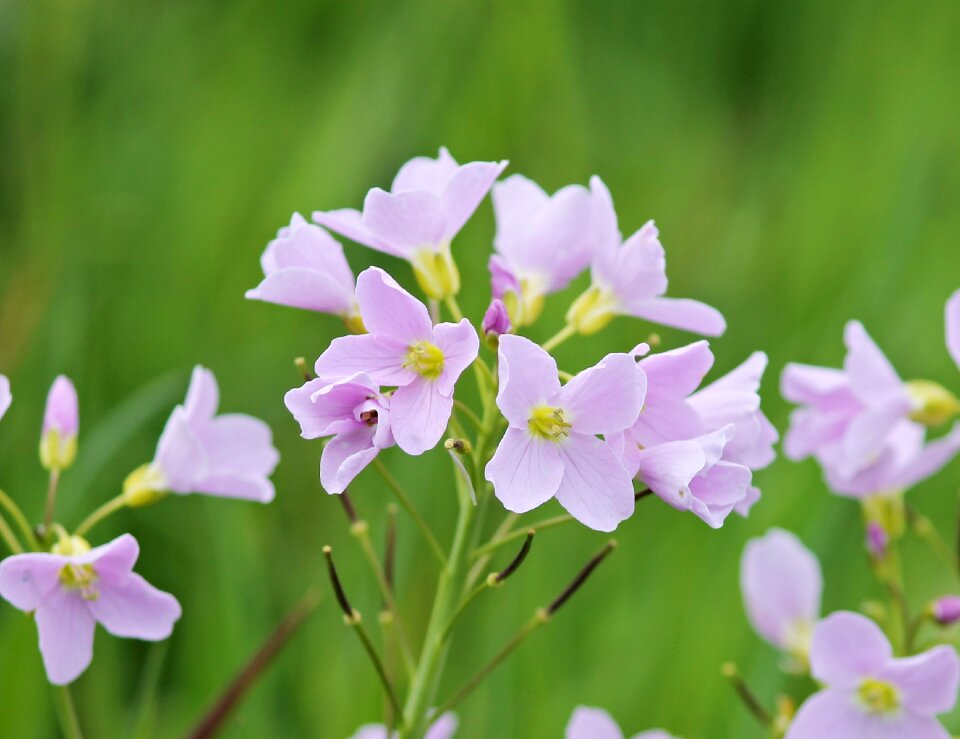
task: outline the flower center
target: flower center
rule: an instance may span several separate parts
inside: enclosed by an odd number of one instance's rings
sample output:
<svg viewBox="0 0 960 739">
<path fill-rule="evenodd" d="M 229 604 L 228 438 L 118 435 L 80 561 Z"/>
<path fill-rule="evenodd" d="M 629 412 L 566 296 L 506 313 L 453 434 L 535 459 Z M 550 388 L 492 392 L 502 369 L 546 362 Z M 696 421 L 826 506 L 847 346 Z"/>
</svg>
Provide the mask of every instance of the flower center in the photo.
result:
<svg viewBox="0 0 960 739">
<path fill-rule="evenodd" d="M 567 323 L 575 328 L 578 333 L 585 335 L 593 334 L 604 328 L 612 320 L 619 310 L 619 303 L 616 296 L 613 292 L 594 284 L 578 297 L 570 307 L 566 315 Z"/>
<path fill-rule="evenodd" d="M 857 692 L 857 697 L 870 713 L 890 713 L 899 708 L 900 703 L 897 689 L 890 683 L 872 678 L 866 678 L 861 683 Z"/>
<path fill-rule="evenodd" d="M 67 564 L 61 570 L 59 576 L 62 587 L 68 590 L 77 590 L 85 600 L 97 600 L 99 596 L 99 590 L 97 585 L 99 577 L 93 566 L 89 564 Z M 67 556 L 74 556 L 84 554 L 90 551 L 90 545 L 81 537 L 74 536 L 62 539 L 51 548 L 52 553 Z"/>
<path fill-rule="evenodd" d="M 532 435 L 541 438 L 557 441 L 569 435 L 572 424 L 567 422 L 562 408 L 541 405 L 533 408 L 528 419 L 528 427 Z"/>
<path fill-rule="evenodd" d="M 427 246 L 414 252 L 410 260 L 412 264 L 415 278 L 428 297 L 435 300 L 442 300 L 459 292 L 460 286 L 460 276 L 458 268 L 452 256 L 449 242 L 444 242 L 435 247 Z"/>
<path fill-rule="evenodd" d="M 360 421 L 369 426 L 377 425 L 378 421 L 378 411 L 374 410 L 368 410 L 360 412 L 359 416 Z"/>
<path fill-rule="evenodd" d="M 422 341 L 409 346 L 403 366 L 428 379 L 435 380 L 442 374 L 444 367 L 444 355 L 440 348 L 429 342 Z"/>
</svg>

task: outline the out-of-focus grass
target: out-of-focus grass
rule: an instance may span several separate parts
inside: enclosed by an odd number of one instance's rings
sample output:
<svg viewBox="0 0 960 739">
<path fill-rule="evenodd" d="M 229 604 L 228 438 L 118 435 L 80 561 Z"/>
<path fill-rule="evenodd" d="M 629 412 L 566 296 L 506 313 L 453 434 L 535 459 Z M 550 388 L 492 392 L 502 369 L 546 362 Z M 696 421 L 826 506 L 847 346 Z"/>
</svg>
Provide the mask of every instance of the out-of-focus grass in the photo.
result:
<svg viewBox="0 0 960 739">
<path fill-rule="evenodd" d="M 146 459 L 195 362 L 212 367 L 221 382 L 224 408 L 260 415 L 271 423 L 282 453 L 276 502 L 267 507 L 193 497 L 118 516 L 95 533 L 103 538 L 131 529 L 142 542 L 141 572 L 185 605 L 161 674 L 156 736 L 182 733 L 307 585 L 322 581 L 320 544 L 334 543 L 352 596 L 372 620 L 377 598 L 336 502 L 321 493 L 314 472 L 320 447 L 300 440 L 280 398 L 297 381 L 290 358 L 316 355 L 339 329 L 334 319 L 243 301 L 243 291 L 257 282 L 259 251 L 292 211 L 357 205 L 369 185 L 386 185 L 400 162 L 446 143 L 459 159 L 499 158 L 551 189 L 600 173 L 612 189 L 624 231 L 656 217 L 667 250 L 672 294 L 701 297 L 725 311 L 731 329 L 715 346 L 718 370 L 728 370 L 758 347 L 771 355 L 765 407 L 781 429 L 787 416 L 775 380 L 787 359 L 839 363 L 842 325 L 850 317 L 862 318 L 905 375 L 960 382 L 942 342 L 942 303 L 960 281 L 960 108 L 956 94 L 958 4 L 852 3 L 510 3 L 118 2 L 38 0 L 0 4 L 0 370 L 11 375 L 16 401 L 0 427 L 0 483 L 38 517 L 45 483 L 34 457 L 43 397 L 56 372 L 69 373 L 81 391 L 83 466 L 64 480 L 62 514 L 68 522 L 117 491 L 125 473 Z M 734 658 L 765 701 L 798 682 L 779 677 L 776 655 L 748 630 L 740 605 L 736 569 L 743 541 L 776 523 L 798 532 L 824 559 L 827 608 L 853 607 L 876 592 L 863 559 L 857 507 L 825 492 L 814 465 L 780 461 L 757 476 L 766 496 L 751 516 L 716 531 L 651 499 L 616 534 L 622 546 L 575 601 L 461 708 L 465 736 L 553 737 L 578 703 L 603 705 L 631 732 L 659 724 L 689 738 L 759 735 L 718 675 L 720 662 Z M 343 736 L 379 715 L 382 701 L 368 667 L 330 602 L 325 604 L 238 712 L 228 736 Z M 544 533 L 517 577 L 470 612 L 453 652 L 444 695 L 467 678 L 603 539 L 574 527 Z M 0 611 L 0 735 L 27 738 L 55 735 L 32 621 L 5 605 Z M 79 711 L 91 737 L 128 736 L 151 647 L 100 635 L 93 665 L 76 686 Z M 385 456 L 446 540 L 452 520 L 451 472 L 439 451 L 413 461 L 394 451 Z M 464 275 L 463 306 L 477 318 L 489 297 L 485 266 L 494 227 L 487 203 L 454 244 Z M 433 577 L 432 561 L 402 517 L 398 588 L 409 624 L 425 619 Z M 559 349 L 560 364 L 576 370 L 608 350 L 628 348 L 651 329 L 622 319 L 606 333 Z M 953 530 L 957 466 L 910 495 L 946 534 Z M 911 546 L 914 604 L 956 586 L 921 546 Z M 379 534 L 387 495 L 371 472 L 356 484 L 353 498 Z M 551 299 L 537 336 L 555 331 L 572 292 Z M 349 245 L 349 259 L 358 270 L 376 255 Z M 140 392 L 119 428 L 110 412 Z M 668 346 L 690 340 L 679 332 L 661 331 Z M 410 285 L 408 268 L 381 259 Z"/>
</svg>

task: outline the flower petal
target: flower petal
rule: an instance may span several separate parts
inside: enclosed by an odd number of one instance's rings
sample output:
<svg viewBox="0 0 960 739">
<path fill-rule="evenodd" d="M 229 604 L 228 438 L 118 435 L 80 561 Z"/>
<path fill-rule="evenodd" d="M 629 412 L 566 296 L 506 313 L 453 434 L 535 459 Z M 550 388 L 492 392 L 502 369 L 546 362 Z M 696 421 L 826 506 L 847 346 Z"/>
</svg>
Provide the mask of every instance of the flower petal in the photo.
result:
<svg viewBox="0 0 960 739">
<path fill-rule="evenodd" d="M 533 438 L 527 431 L 511 427 L 507 429 L 494 455 L 485 468 L 485 479 L 493 484 L 496 496 L 509 511 L 523 513 L 539 506 L 554 496 L 560 484 L 563 473 L 557 444 L 546 440 Z"/>
<path fill-rule="evenodd" d="M 619 523 L 632 515 L 634 508 L 633 488 L 630 476 L 623 467 L 614 451 L 603 441 L 594 436 L 572 433 L 566 442 L 559 445 L 560 458 L 563 464 L 563 476 L 556 494 L 557 499 L 571 515 L 585 525 L 596 530 L 606 532 L 613 531 Z"/>
<path fill-rule="evenodd" d="M 623 735 L 618 725 L 608 713 L 602 709 L 582 706 L 577 706 L 574 711 L 565 729 L 565 739 L 623 739 Z"/>
<path fill-rule="evenodd" d="M 386 337 L 392 342 L 409 346 L 415 342 L 430 340 L 433 325 L 426 306 L 403 288 L 388 274 L 380 268 L 370 267 L 360 274 L 357 281 L 357 297 L 364 325 L 371 334 Z"/>
<path fill-rule="evenodd" d="M 107 543 L 94 548 L 82 555 L 71 557 L 71 561 L 80 564 L 90 564 L 94 565 L 98 573 L 102 573 L 110 577 L 120 577 L 131 572 L 139 556 L 139 545 L 135 537 L 129 534 L 124 534 Z"/>
<path fill-rule="evenodd" d="M 193 370 L 185 401 L 183 407 L 190 421 L 211 418 L 215 415 L 219 402 L 219 391 L 217 382 L 212 371 L 198 364 Z"/>
<path fill-rule="evenodd" d="M 439 382 L 421 379 L 397 389 L 390 400 L 390 414 L 391 428 L 397 445 L 406 453 L 416 456 L 434 447 L 441 439 L 448 423 L 453 405 L 453 397 L 442 395 Z"/>
<path fill-rule="evenodd" d="M 388 244 L 395 253 L 409 259 L 413 253 L 422 248 L 432 249 L 444 240 L 445 218 L 440 198 L 431 193 L 423 191 L 407 191 L 396 194 L 388 193 L 379 188 L 372 188 L 365 198 L 362 220 L 364 227 L 381 243 Z"/>
<path fill-rule="evenodd" d="M 940 645 L 915 656 L 893 660 L 877 675 L 878 679 L 891 681 L 899 690 L 902 702 L 907 711 L 923 715 L 934 715 L 951 711 L 957 701 L 957 693 L 960 686 L 960 659 L 952 646 Z"/>
<path fill-rule="evenodd" d="M 459 720 L 456 714 L 452 712 L 446 712 L 433 722 L 424 735 L 424 739 L 450 739 L 454 736 L 459 724 Z"/>
<path fill-rule="evenodd" d="M 433 328 L 433 341 L 443 354 L 444 367 L 441 375 L 437 380 L 440 392 L 445 395 L 452 395 L 455 384 L 464 370 L 477 358 L 479 347 L 479 339 L 476 331 L 468 319 L 464 318 L 458 324 L 448 323 L 439 324 Z"/>
<path fill-rule="evenodd" d="M 337 281 L 330 275 L 309 269 L 295 267 L 280 270 L 265 277 L 256 288 L 247 291 L 244 297 L 286 306 L 336 315 L 345 315 L 349 313 L 353 304 L 354 295 L 351 287 Z"/>
<path fill-rule="evenodd" d="M 391 185 L 391 192 L 396 193 L 407 191 L 426 191 L 439 196 L 447 184 L 458 170 L 459 165 L 446 148 L 441 146 L 437 159 L 424 156 L 416 157 L 406 162 L 397 173 Z"/>
<path fill-rule="evenodd" d="M 376 456 L 380 449 L 373 445 L 374 428 L 358 427 L 356 431 L 337 435 L 328 441 L 322 452 L 320 466 L 320 482 L 328 494 L 341 494 L 352 481 Z"/>
<path fill-rule="evenodd" d="M 367 376 L 360 372 L 332 383 L 320 378 L 310 380 L 300 387 L 288 391 L 284 397 L 284 403 L 301 427 L 301 436 L 306 439 L 318 438 L 336 432 L 330 427 L 347 420 L 353 421 L 355 409 L 365 401 L 369 395 L 379 394 L 379 388 L 373 385 Z"/>
<path fill-rule="evenodd" d="M 880 736 L 869 732 L 871 724 L 867 715 L 855 702 L 854 697 L 847 692 L 827 689 L 815 694 L 806 700 L 799 710 L 788 728 L 785 739 L 853 739 Z"/>
<path fill-rule="evenodd" d="M 447 184 L 441 197 L 442 206 L 445 217 L 445 225 L 443 229 L 443 238 L 449 241 L 458 233 L 466 222 L 475 211 L 497 178 L 507 165 L 507 161 L 495 162 L 486 162 L 476 161 L 461 166 Z"/>
<path fill-rule="evenodd" d="M 46 553 L 25 553 L 8 557 L 0 563 L 0 596 L 22 611 L 34 611 L 47 596 L 58 586 L 60 572 L 67 561 L 67 557 Z"/>
<path fill-rule="evenodd" d="M 533 406 L 550 404 L 560 389 L 556 362 L 548 353 L 528 339 L 514 335 L 505 335 L 500 337 L 498 354 L 499 360 L 499 385 L 497 404 L 502 413 L 512 425 L 525 429 Z"/>
<path fill-rule="evenodd" d="M 39 634 L 40 649 L 49 681 L 57 686 L 71 683 L 85 670 L 92 660 L 94 633 L 96 621 L 78 591 L 72 591 L 56 588 L 37 608 L 35 616 Z"/>
<path fill-rule="evenodd" d="M 181 617 L 181 607 L 175 597 L 152 586 L 140 576 L 134 573 L 129 573 L 117 582 L 106 582 L 102 576 L 98 599 L 88 602 L 90 613 L 114 636 L 156 641 L 170 637 L 174 623 Z"/>
<path fill-rule="evenodd" d="M 10 386 L 9 379 L 4 375 L 0 374 L 0 418 L 2 418 L 12 403 L 12 396 L 10 390 Z"/>
<path fill-rule="evenodd" d="M 689 509 L 690 482 L 707 462 L 701 445 L 691 439 L 660 444 L 639 450 L 636 456 L 637 468 L 635 476 L 663 500 L 674 507 L 683 510 Z"/>
<path fill-rule="evenodd" d="M 903 383 L 893 367 L 859 321 L 851 321 L 845 326 L 844 339 L 848 352 L 844 362 L 844 369 L 849 377 L 852 391 L 868 405 L 876 398 L 892 393 L 901 392 Z"/>
<path fill-rule="evenodd" d="M 787 363 L 781 375 L 781 393 L 785 399 L 793 403 L 812 404 L 818 405 L 833 398 L 847 397 L 850 393 L 850 380 L 842 370 L 797 363 Z"/>
<path fill-rule="evenodd" d="M 167 422 L 159 440 L 154 462 L 160 469 L 170 491 L 180 493 L 191 493 L 193 482 L 209 470 L 205 452 L 199 439 L 193 430 L 183 407 L 179 405 L 173 412 Z"/>
<path fill-rule="evenodd" d="M 667 396 L 684 398 L 694 392 L 712 366 L 715 359 L 707 341 L 701 340 L 673 350 L 653 354 L 642 359 L 638 364 L 647 375 L 648 385 L 648 401 Z"/>
<path fill-rule="evenodd" d="M 612 433 L 624 430 L 635 423 L 642 407 L 646 391 L 646 375 L 629 354 L 608 354 L 596 365 L 579 373 L 560 390 L 558 403 L 569 415 L 568 419 L 577 433 L 592 434 Z"/>
<path fill-rule="evenodd" d="M 947 302 L 945 309 L 945 322 L 946 342 L 948 351 L 956 364 L 960 369 L 960 290 L 956 290 Z"/>
<path fill-rule="evenodd" d="M 656 323 L 682 329 L 690 332 L 708 336 L 720 336 L 726 331 L 726 322 L 722 314 L 716 309 L 702 302 L 690 299 L 658 297 L 631 308 L 630 315 Z"/>
<path fill-rule="evenodd" d="M 890 488 L 909 488 L 936 473 L 955 457 L 960 451 L 960 423 L 957 423 L 948 434 L 928 444 L 903 465 L 891 481 Z"/>
<path fill-rule="evenodd" d="M 852 688 L 864 677 L 881 670 L 893 654 L 888 640 L 876 623 L 864 616 L 853 612 L 841 611 L 832 614 L 820 621 L 814 629 L 810 653 L 811 673 L 816 679 L 833 687 Z"/>
<path fill-rule="evenodd" d="M 340 379 L 359 373 L 364 373 L 373 381 L 383 385 L 393 385 L 400 386 L 408 384 L 418 377 L 416 373 L 402 366 L 406 349 L 404 344 L 386 341 L 372 334 L 336 337 L 315 363 L 315 371 L 318 376 L 329 381 Z"/>
<path fill-rule="evenodd" d="M 405 252 L 386 242 L 374 235 L 364 226 L 361 212 L 350 208 L 328 211 L 314 211 L 312 215 L 313 221 L 357 243 L 394 256 L 405 257 Z"/>
</svg>

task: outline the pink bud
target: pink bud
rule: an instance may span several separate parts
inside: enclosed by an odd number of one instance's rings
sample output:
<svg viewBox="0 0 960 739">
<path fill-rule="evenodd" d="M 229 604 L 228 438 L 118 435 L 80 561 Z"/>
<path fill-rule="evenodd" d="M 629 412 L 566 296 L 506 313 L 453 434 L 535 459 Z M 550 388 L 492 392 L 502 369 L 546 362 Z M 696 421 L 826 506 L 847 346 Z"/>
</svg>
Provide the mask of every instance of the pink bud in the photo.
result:
<svg viewBox="0 0 960 739">
<path fill-rule="evenodd" d="M 510 331 L 511 327 L 511 323 L 509 315 L 505 305 L 500 299 L 493 299 L 490 305 L 484 315 L 481 326 L 484 334 L 488 337 L 497 337 Z"/>
<path fill-rule="evenodd" d="M 43 435 L 45 435 L 54 429 L 61 437 L 73 437 L 77 435 L 79 426 L 77 393 L 73 384 L 67 377 L 60 375 L 55 380 L 48 394 L 43 423 Z"/>
<path fill-rule="evenodd" d="M 960 596 L 952 595 L 947 595 L 936 600 L 932 605 L 932 614 L 935 620 L 942 625 L 952 625 L 960 620 Z"/>
<path fill-rule="evenodd" d="M 867 526 L 866 548 L 873 558 L 879 559 L 884 557 L 889 540 L 889 537 L 885 529 L 878 522 L 870 522 Z"/>
</svg>

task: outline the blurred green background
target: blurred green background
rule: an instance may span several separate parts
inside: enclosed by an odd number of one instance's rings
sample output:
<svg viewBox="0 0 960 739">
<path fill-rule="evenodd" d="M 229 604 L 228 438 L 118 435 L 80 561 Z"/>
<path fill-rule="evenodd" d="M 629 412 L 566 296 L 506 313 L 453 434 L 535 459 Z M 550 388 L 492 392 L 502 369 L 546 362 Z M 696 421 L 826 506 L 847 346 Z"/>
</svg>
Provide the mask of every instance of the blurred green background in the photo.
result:
<svg viewBox="0 0 960 739">
<path fill-rule="evenodd" d="M 97 633 L 96 660 L 74 689 L 90 737 L 148 736 L 136 728 L 145 670 L 159 666 L 159 703 L 139 726 L 161 738 L 182 734 L 308 586 L 319 583 L 325 601 L 233 718 L 226 737 L 343 737 L 380 715 L 381 695 L 358 645 L 344 627 L 323 579 L 320 545 L 333 543 L 351 595 L 372 626 L 379 600 L 337 503 L 320 491 L 315 472 L 320 445 L 301 440 L 281 398 L 298 381 L 291 358 L 317 355 L 341 328 L 336 319 L 244 300 L 242 292 L 258 283 L 260 250 L 293 212 L 359 205 L 368 186 L 387 185 L 401 162 L 446 144 L 460 161 L 503 158 L 550 190 L 600 174 L 611 188 L 625 232 L 655 216 L 667 251 L 672 295 L 702 298 L 724 311 L 731 328 L 714 346 L 719 371 L 729 370 L 757 348 L 771 355 L 764 406 L 780 430 L 787 420 L 776 377 L 788 359 L 839 364 L 843 322 L 860 317 L 906 377 L 924 376 L 958 387 L 960 380 L 942 345 L 942 302 L 960 283 L 960 99 L 957 95 L 959 4 L 884 2 L 474 2 L 155 2 L 16 0 L 0 4 L 0 370 L 12 379 L 15 402 L 0 426 L 0 484 L 39 519 L 46 482 L 35 455 L 46 388 L 59 371 L 75 379 L 82 403 L 81 461 L 63 480 L 60 517 L 68 526 L 116 492 L 127 471 L 149 459 L 168 410 L 182 398 L 191 366 L 203 362 L 220 378 L 223 408 L 268 419 L 281 452 L 276 501 L 268 506 L 193 497 L 118 515 L 96 531 L 95 544 L 129 529 L 142 541 L 141 573 L 182 600 L 185 614 L 166 650 Z M 463 737 L 557 737 L 578 702 L 610 709 L 628 734 L 657 725 L 689 738 L 761 735 L 718 672 L 722 661 L 734 659 L 768 705 L 779 691 L 807 686 L 776 671 L 778 656 L 746 626 L 738 588 L 738 561 L 744 541 L 777 524 L 799 533 L 825 563 L 825 608 L 853 607 L 878 594 L 863 556 L 858 506 L 826 493 L 815 465 L 779 461 L 756 477 L 765 494 L 748 521 L 735 517 L 719 532 L 650 498 L 616 534 L 622 546 L 576 599 L 461 708 Z M 465 619 L 441 695 L 459 686 L 539 606 L 550 599 L 605 537 L 581 527 L 545 531 L 510 587 L 490 594 Z M 0 610 L 0 735 L 27 739 L 57 735 L 31 620 L 5 604 Z M 446 542 L 455 507 L 450 467 L 439 450 L 414 461 L 395 450 L 385 455 Z M 409 520 L 401 515 L 398 586 L 404 617 L 416 632 L 429 607 L 435 569 Z M 465 276 L 461 304 L 477 320 L 490 296 L 485 265 L 494 229 L 488 201 L 453 245 Z M 572 371 L 645 338 L 651 327 L 622 318 L 604 333 L 558 349 L 561 365 Z M 908 596 L 915 605 L 957 586 L 925 547 L 910 539 Z M 950 536 L 960 471 L 956 464 L 910 496 Z M 388 494 L 371 471 L 354 485 L 353 498 L 380 538 Z M 533 336 L 551 335 L 582 282 L 552 299 Z M 411 286 L 409 267 L 349 244 L 348 257 L 357 271 L 375 258 Z M 660 331 L 668 347 L 691 340 L 680 332 Z"/>
</svg>

